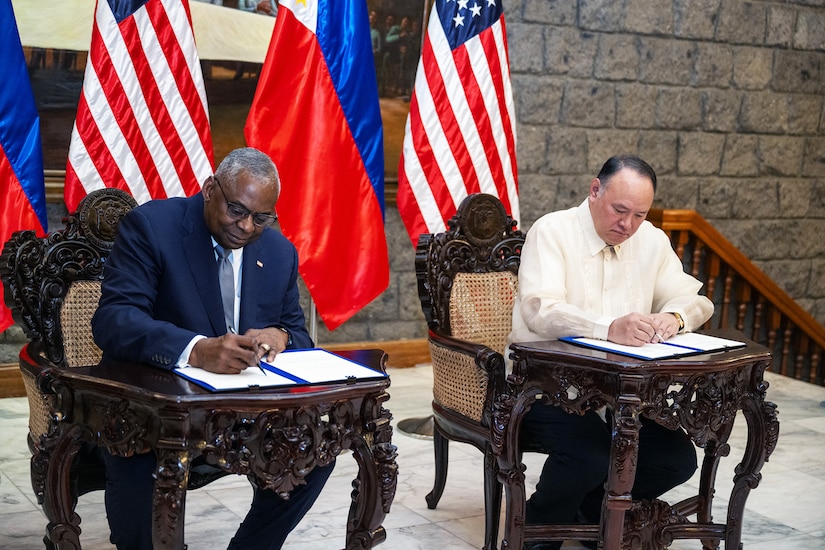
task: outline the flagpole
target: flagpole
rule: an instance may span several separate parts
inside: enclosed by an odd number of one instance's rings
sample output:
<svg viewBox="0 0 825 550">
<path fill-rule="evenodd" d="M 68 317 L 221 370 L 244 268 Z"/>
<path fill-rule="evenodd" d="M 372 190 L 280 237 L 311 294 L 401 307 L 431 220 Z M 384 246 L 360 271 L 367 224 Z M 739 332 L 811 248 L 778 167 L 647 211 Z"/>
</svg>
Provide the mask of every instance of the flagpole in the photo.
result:
<svg viewBox="0 0 825 550">
<path fill-rule="evenodd" d="M 317 311 L 314 300 L 310 296 L 310 336 L 312 340 L 317 347 Z"/>
<path fill-rule="evenodd" d="M 413 417 L 400 420 L 396 427 L 399 432 L 410 437 L 421 439 L 432 439 L 434 436 L 434 414 L 422 417 Z M 425 0 L 424 3 L 422 27 L 422 34 L 421 39 L 423 52 L 423 46 L 427 33 L 427 27 L 431 10 L 433 5 L 433 0 Z"/>
</svg>

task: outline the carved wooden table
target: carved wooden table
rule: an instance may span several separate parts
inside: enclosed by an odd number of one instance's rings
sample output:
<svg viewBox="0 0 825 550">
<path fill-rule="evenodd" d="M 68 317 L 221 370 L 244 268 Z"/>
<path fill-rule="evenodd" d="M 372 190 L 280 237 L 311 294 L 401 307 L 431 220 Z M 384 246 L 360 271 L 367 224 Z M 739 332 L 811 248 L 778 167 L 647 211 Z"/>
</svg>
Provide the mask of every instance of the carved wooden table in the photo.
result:
<svg viewBox="0 0 825 550">
<path fill-rule="evenodd" d="M 384 408 L 390 379 L 290 389 L 211 393 L 172 373 L 147 365 L 104 362 L 95 367 L 64 369 L 55 368 L 28 346 L 20 353 L 21 368 L 37 374 L 39 388 L 56 396 L 52 425 L 40 453 L 32 458 L 32 481 L 36 493 L 43 492 L 43 509 L 49 521 L 48 535 L 57 548 L 79 548 L 80 519 L 74 512 L 70 473 L 72 461 L 83 443 L 92 443 L 120 456 L 154 450 L 158 457 L 154 495 L 153 542 L 155 549 L 184 549 L 184 514 L 190 463 L 199 457 L 229 473 L 254 475 L 259 485 L 286 495 L 315 467 L 330 464 L 345 448 L 350 450 L 359 466 L 346 529 L 346 549 L 370 548 L 387 538 L 382 523 L 394 498 L 397 478 L 396 449 L 392 442 L 391 412 Z M 337 353 L 355 361 L 384 372 L 387 357 L 380 349 Z"/>
<path fill-rule="evenodd" d="M 506 490 L 506 523 L 501 549 L 521 550 L 524 541 L 573 539 L 599 541 L 599 547 L 611 550 L 630 548 L 665 549 L 674 539 L 701 539 L 705 549 L 717 548 L 721 539 L 726 549 L 740 548 L 742 517 L 748 493 L 761 482 L 761 468 L 776 446 L 779 429 L 775 404 L 765 400 L 767 385 L 762 376 L 772 359 L 768 349 L 744 339 L 740 333 L 731 331 L 710 331 L 716 335 L 749 343 L 744 349 L 666 360 L 646 361 L 571 345 L 560 341 L 533 342 L 512 345 L 513 373 L 509 378 L 510 396 L 497 403 L 494 418 L 498 441 L 500 475 Z M 518 434 L 522 419 L 535 401 L 559 406 L 568 413 L 577 414 L 606 405 L 612 408 L 612 448 L 600 525 L 525 526 L 524 468 L 518 450 Z M 660 500 L 633 502 L 631 493 L 636 471 L 640 415 L 669 428 L 683 427 L 697 446 L 704 448 L 699 494 L 672 506 Z M 730 452 L 727 441 L 739 410 L 747 421 L 747 446 L 736 469 L 725 523 L 714 523 L 711 515 L 715 481 L 719 460 Z M 695 522 L 686 519 L 696 513 Z"/>
</svg>

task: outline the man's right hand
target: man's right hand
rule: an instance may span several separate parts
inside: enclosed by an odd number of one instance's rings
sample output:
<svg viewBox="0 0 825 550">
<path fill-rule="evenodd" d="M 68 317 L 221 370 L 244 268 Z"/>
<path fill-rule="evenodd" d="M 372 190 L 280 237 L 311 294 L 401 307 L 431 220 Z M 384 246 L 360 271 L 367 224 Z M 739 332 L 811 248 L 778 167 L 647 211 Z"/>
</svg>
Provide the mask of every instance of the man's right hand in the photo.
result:
<svg viewBox="0 0 825 550">
<path fill-rule="evenodd" d="M 632 313 L 615 319 L 608 328 L 608 340 L 619 344 L 634 346 L 640 346 L 653 341 L 656 333 L 656 329 L 654 325 L 655 320 L 652 315 L 648 315 L 636 313 Z"/>
<path fill-rule="evenodd" d="M 227 374 L 238 374 L 250 366 L 257 365 L 258 360 L 255 339 L 247 336 L 228 333 L 220 337 L 200 339 L 193 347 L 190 354 L 189 364 L 211 372 Z"/>
</svg>

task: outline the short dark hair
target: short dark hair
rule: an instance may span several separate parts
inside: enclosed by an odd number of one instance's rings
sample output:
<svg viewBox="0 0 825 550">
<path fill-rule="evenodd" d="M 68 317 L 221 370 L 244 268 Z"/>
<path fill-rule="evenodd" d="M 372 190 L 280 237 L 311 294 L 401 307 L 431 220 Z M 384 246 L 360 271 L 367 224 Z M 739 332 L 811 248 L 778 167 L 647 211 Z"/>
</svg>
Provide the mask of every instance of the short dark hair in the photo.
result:
<svg viewBox="0 0 825 550">
<path fill-rule="evenodd" d="M 606 187 L 609 183 L 610 178 L 624 168 L 628 168 L 640 175 L 646 177 L 651 180 L 655 194 L 657 186 L 657 178 L 654 170 L 649 164 L 637 156 L 633 155 L 618 155 L 610 158 L 603 165 L 597 177 L 602 184 L 602 187 Z"/>
</svg>

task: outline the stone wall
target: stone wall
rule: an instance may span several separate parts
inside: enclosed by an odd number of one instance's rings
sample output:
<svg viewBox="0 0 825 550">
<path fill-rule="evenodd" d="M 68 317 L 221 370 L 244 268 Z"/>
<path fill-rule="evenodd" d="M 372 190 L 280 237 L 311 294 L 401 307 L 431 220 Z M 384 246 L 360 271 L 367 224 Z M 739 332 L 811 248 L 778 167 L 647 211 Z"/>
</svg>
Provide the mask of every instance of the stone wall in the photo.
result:
<svg viewBox="0 0 825 550">
<path fill-rule="evenodd" d="M 825 117 L 822 110 L 825 85 L 825 2 L 821 0 L 748 2 L 739 0 L 509 0 L 505 5 L 512 77 L 518 118 L 518 156 L 522 230 L 545 212 L 577 205 L 585 196 L 588 183 L 610 155 L 622 152 L 639 154 L 653 165 L 661 179 L 655 207 L 695 209 L 805 308 L 825 325 Z M 422 337 L 426 330 L 417 300 L 412 251 L 394 207 L 387 210 L 387 227 L 392 269 L 390 288 L 385 294 L 333 334 L 319 330 L 319 341 L 374 340 Z"/>
</svg>

